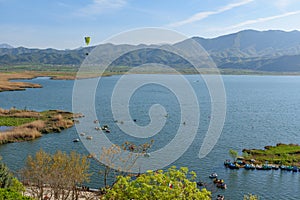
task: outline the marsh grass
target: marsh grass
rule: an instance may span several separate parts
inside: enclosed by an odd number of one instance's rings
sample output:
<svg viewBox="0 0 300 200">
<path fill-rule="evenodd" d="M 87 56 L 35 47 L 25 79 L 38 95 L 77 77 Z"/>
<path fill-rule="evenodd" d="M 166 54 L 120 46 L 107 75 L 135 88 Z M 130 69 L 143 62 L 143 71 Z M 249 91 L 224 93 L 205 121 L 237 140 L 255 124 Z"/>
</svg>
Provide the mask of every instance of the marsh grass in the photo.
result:
<svg viewBox="0 0 300 200">
<path fill-rule="evenodd" d="M 52 110 L 40 112 L 24 110 L 18 110 L 14 108 L 8 110 L 0 109 L 0 126 L 13 126 L 14 128 L 0 133 L 0 144 L 13 142 L 20 141 L 32 140 L 36 138 L 41 137 L 43 132 L 44 133 L 59 132 L 64 129 L 69 128 L 74 125 L 73 114 L 74 113 L 57 110 Z"/>
<path fill-rule="evenodd" d="M 244 158 L 248 160 L 252 159 L 255 159 L 257 162 L 264 163 L 267 161 L 270 163 L 279 164 L 300 166 L 300 146 L 296 144 L 284 144 L 280 143 L 275 146 L 267 146 L 263 149 L 250 149 L 252 150 L 245 149 L 242 151 L 248 155 Z"/>
<path fill-rule="evenodd" d="M 20 118 L 10 117 L 0 116 L 0 125 L 3 126 L 18 126 L 22 125 L 26 123 L 32 122 L 36 120 L 36 118 Z"/>
</svg>

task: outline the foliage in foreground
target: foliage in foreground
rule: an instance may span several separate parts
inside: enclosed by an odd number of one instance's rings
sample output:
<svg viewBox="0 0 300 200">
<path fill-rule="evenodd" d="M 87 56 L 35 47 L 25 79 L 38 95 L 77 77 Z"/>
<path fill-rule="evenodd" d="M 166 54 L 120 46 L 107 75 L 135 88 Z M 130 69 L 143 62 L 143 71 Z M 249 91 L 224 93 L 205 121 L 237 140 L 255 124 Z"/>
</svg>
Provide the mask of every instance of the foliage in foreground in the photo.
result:
<svg viewBox="0 0 300 200">
<path fill-rule="evenodd" d="M 79 197 L 79 190 L 77 186 L 81 185 L 85 182 L 88 182 L 90 174 L 88 173 L 89 163 L 86 158 L 72 151 L 69 155 L 60 151 L 58 151 L 53 155 L 47 153 L 42 150 L 39 150 L 34 157 L 30 156 L 28 158 L 25 167 L 22 171 L 22 176 L 24 180 L 29 184 L 28 188 L 31 195 L 36 198 L 43 200 L 44 196 L 53 197 L 58 200 L 59 199 L 69 199 L 67 198 L 78 199 Z"/>
<path fill-rule="evenodd" d="M 0 188 L 0 200 L 33 200 L 33 199 L 29 197 L 24 196 L 23 197 L 21 193 L 9 188 L 8 189 L 6 188 Z"/>
<path fill-rule="evenodd" d="M 0 165 L 0 200 L 29 200 L 32 198 L 22 196 L 21 192 L 24 192 L 25 190 L 24 186 L 16 179 L 5 164 L 1 162 Z"/>
<path fill-rule="evenodd" d="M 176 167 L 170 167 L 167 171 L 159 170 L 154 172 L 152 171 L 147 171 L 147 173 L 141 175 L 134 179 L 129 176 L 119 176 L 116 182 L 111 189 L 108 189 L 106 194 L 101 198 L 109 200 L 136 199 L 141 199 L 146 200 L 150 199 L 154 200 L 165 199 L 201 199 L 205 200 L 207 199 L 211 199 L 211 193 L 205 189 L 201 190 L 197 188 L 197 183 L 192 181 L 196 178 L 196 173 L 192 172 L 188 173 L 188 168 L 183 167 L 177 170 Z M 188 176 L 192 176 L 189 179 Z"/>
</svg>

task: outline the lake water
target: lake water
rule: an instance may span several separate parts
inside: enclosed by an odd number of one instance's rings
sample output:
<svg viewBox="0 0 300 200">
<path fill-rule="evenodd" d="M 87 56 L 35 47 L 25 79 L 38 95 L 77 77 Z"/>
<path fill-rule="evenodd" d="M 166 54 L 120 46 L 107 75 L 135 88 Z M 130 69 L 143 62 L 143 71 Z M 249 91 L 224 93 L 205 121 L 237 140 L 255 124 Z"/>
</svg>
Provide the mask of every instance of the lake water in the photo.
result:
<svg viewBox="0 0 300 200">
<path fill-rule="evenodd" d="M 261 171 L 231 170 L 224 168 L 223 161 L 229 157 L 228 152 L 230 148 L 241 152 L 243 148 L 262 148 L 267 145 L 274 145 L 278 143 L 300 143 L 300 105 L 300 76 L 222 76 L 226 91 L 227 113 L 223 131 L 217 143 L 211 152 L 203 160 L 197 157 L 206 132 L 208 128 L 211 112 L 209 93 L 203 80 L 197 75 L 187 75 L 185 77 L 194 89 L 199 100 L 200 116 L 199 127 L 195 139 L 184 155 L 171 165 L 186 166 L 197 173 L 199 178 L 209 184 L 209 189 L 215 194 L 223 194 L 228 199 L 242 199 L 243 194 L 251 193 L 259 195 L 263 199 L 299 199 L 300 187 L 300 173 L 294 173 L 282 171 Z M 157 150 L 168 144 L 175 135 L 180 122 L 180 107 L 175 95 L 170 90 L 155 84 L 149 84 L 138 89 L 131 98 L 129 106 L 132 118 L 137 119 L 136 123 L 143 126 L 151 122 L 148 113 L 150 106 L 158 103 L 162 105 L 168 113 L 167 122 L 160 133 L 150 138 L 155 140 L 152 151 Z M 29 89 L 22 91 L 0 92 L 0 107 L 8 109 L 14 106 L 21 109 L 25 108 L 39 111 L 53 109 L 72 110 L 72 93 L 74 81 L 66 80 L 33 79 L 27 81 L 41 84 L 44 88 Z M 75 126 L 60 133 L 48 134 L 34 141 L 1 145 L 0 152 L 4 162 L 13 170 L 17 171 L 23 166 L 27 156 L 33 154 L 41 148 L 48 152 L 54 152 L 59 149 L 68 152 L 73 150 L 87 154 L 86 148 L 80 143 L 72 143 L 73 139 L 78 137 Z M 149 141 L 149 139 L 137 139 L 131 136 L 124 137 L 113 119 L 110 106 L 110 98 L 115 84 L 121 76 L 102 77 L 96 95 L 96 109 L 97 115 L 101 122 L 110 125 L 113 134 L 109 135 L 111 142 L 121 143 L 127 140 L 139 143 Z M 216 189 L 208 177 L 211 172 L 215 172 L 226 182 L 228 189 L 224 190 Z M 94 174 L 90 183 L 90 187 L 98 187 L 103 182 L 97 172 L 100 168 L 96 161 L 91 160 L 91 170 Z M 142 79 L 149 75 L 129 75 L 133 82 Z M 171 79 L 173 75 L 155 75 Z"/>
</svg>

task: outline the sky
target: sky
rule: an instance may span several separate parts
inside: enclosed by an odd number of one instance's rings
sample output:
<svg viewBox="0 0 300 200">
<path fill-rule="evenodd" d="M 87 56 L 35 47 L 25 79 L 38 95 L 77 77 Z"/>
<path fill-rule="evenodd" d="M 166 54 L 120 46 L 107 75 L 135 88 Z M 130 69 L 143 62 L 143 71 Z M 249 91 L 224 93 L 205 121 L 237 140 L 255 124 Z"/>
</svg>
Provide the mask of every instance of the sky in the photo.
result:
<svg viewBox="0 0 300 200">
<path fill-rule="evenodd" d="M 125 31 L 147 27 L 154 27 L 168 29 L 176 31 L 188 37 L 197 36 L 207 38 L 212 38 L 246 29 L 265 30 L 282 30 L 287 31 L 300 30 L 300 0 L 0 0 L 0 43 L 6 43 L 16 47 L 23 46 L 29 48 L 41 48 L 74 49 L 84 45 L 84 36 L 91 36 L 91 45 L 96 45 L 102 43 L 105 39 Z"/>
</svg>

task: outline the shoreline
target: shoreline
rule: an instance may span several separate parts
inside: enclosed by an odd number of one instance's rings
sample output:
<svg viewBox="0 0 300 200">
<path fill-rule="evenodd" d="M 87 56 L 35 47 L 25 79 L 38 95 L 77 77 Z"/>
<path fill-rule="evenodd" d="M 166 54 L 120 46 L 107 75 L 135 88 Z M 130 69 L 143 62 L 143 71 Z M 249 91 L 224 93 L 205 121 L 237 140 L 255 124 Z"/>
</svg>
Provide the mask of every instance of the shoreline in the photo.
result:
<svg viewBox="0 0 300 200">
<path fill-rule="evenodd" d="M 29 110 L 18 110 L 14 108 L 7 110 L 0 108 L 0 126 L 12 127 L 11 129 L 2 131 L 0 133 L 0 145 L 2 144 L 18 142 L 27 141 L 33 140 L 40 137 L 44 134 L 61 132 L 62 130 L 67 129 L 73 126 L 76 122 L 75 118 L 83 117 L 79 114 L 74 114 L 70 112 L 58 110 L 49 110 L 40 112 Z"/>
<path fill-rule="evenodd" d="M 288 144 L 278 143 L 274 146 L 265 146 L 264 149 L 242 149 L 243 155 L 241 156 L 236 156 L 234 163 L 229 160 L 225 160 L 224 165 L 231 169 L 237 169 L 241 168 L 250 169 L 266 170 L 275 169 L 277 170 L 280 169 L 289 171 L 300 172 L 300 145 L 296 144 Z"/>
<path fill-rule="evenodd" d="M 177 73 L 167 73 L 161 72 L 163 73 L 139 72 L 132 73 L 122 72 L 109 72 L 101 75 L 96 73 L 90 72 L 76 74 L 78 72 L 51 71 L 9 71 L 7 72 L 0 72 L 0 92 L 11 91 L 23 91 L 29 88 L 42 88 L 43 86 L 39 84 L 27 82 L 17 81 L 19 82 L 12 82 L 12 80 L 31 80 L 35 78 L 42 77 L 48 77 L 53 80 L 70 80 L 92 78 L 96 78 L 102 76 L 104 77 L 109 76 L 121 75 L 142 74 L 153 74 L 172 75 L 176 75 Z M 253 76 L 300 76 L 300 72 L 288 73 L 290 72 L 264 72 L 254 71 L 232 70 L 220 70 L 216 72 L 215 70 L 203 69 L 202 73 L 192 73 L 186 72 L 178 73 L 184 75 L 197 75 L 195 74 L 204 75 L 220 75 L 225 76 L 229 75 L 246 76 L 244 75 Z"/>
</svg>

